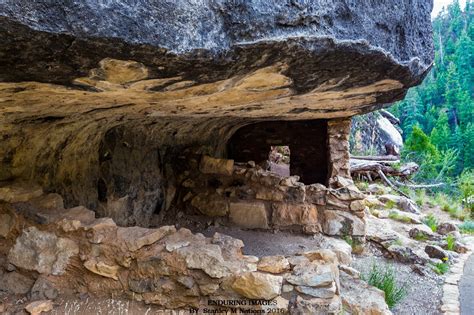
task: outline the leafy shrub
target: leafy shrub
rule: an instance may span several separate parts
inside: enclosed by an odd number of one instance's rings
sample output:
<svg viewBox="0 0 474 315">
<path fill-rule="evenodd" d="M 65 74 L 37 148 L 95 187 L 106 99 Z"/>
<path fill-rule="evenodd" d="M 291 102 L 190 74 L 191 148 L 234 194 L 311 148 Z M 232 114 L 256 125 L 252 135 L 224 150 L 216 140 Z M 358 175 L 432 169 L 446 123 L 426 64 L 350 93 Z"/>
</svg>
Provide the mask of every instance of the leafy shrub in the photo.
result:
<svg viewBox="0 0 474 315">
<path fill-rule="evenodd" d="M 449 270 L 449 263 L 445 262 L 441 263 L 438 263 L 432 264 L 433 271 L 440 275 L 442 275 L 448 272 Z"/>
<path fill-rule="evenodd" d="M 393 169 L 394 169 L 398 171 L 400 171 L 402 163 L 401 165 L 401 162 L 397 162 L 390 165 Z"/>
<path fill-rule="evenodd" d="M 438 222 L 437 218 L 431 213 L 426 217 L 423 219 L 423 223 L 429 227 L 434 232 L 437 230 Z"/>
<path fill-rule="evenodd" d="M 347 235 L 345 235 L 341 238 L 345 239 L 343 240 L 352 247 L 353 247 L 354 243 L 354 242 L 351 236 Z"/>
<path fill-rule="evenodd" d="M 451 234 L 449 234 L 446 238 L 447 246 L 446 248 L 451 251 L 453 251 L 455 248 L 456 242 L 456 238 Z"/>
<path fill-rule="evenodd" d="M 357 181 L 355 184 L 360 190 L 365 191 L 368 189 L 369 185 L 369 183 L 365 181 Z"/>
<path fill-rule="evenodd" d="M 440 208 L 444 211 L 449 213 L 452 218 L 457 218 L 461 220 L 464 220 L 467 216 L 466 212 L 463 209 L 461 205 L 457 202 L 453 200 L 449 201 L 445 200 Z"/>
<path fill-rule="evenodd" d="M 460 175 L 458 185 L 461 192 L 462 200 L 466 207 L 468 209 L 472 212 L 474 212 L 474 170 L 469 170 L 471 171 L 465 171 Z"/>
<path fill-rule="evenodd" d="M 466 221 L 464 222 L 458 226 L 461 232 L 466 233 L 470 233 L 468 234 L 474 233 L 474 221 Z"/>
<path fill-rule="evenodd" d="M 366 281 L 368 284 L 373 286 L 385 292 L 385 300 L 389 308 L 393 308 L 397 304 L 406 297 L 407 293 L 406 284 L 399 285 L 396 278 L 395 271 L 392 267 L 388 267 L 384 268 L 378 266 L 374 263 L 371 268 L 370 272 L 362 276 L 362 279 Z"/>
</svg>

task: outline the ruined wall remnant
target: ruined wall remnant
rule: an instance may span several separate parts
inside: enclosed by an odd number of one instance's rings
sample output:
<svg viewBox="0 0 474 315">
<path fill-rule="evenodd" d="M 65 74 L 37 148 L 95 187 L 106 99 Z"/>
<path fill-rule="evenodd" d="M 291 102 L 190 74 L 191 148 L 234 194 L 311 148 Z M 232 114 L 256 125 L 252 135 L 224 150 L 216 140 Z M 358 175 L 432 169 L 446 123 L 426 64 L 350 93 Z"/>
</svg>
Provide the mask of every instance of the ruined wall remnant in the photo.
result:
<svg viewBox="0 0 474 315">
<path fill-rule="evenodd" d="M 290 175 L 298 175 L 302 183 L 311 184 L 318 183 L 323 184 L 327 184 L 328 176 L 328 161 L 327 120 L 312 120 L 310 121 L 274 121 L 251 124 L 241 128 L 234 133 L 228 144 L 228 156 L 236 161 L 241 162 L 255 161 L 258 165 L 267 161 L 270 150 L 270 146 L 279 146 L 286 145 L 290 147 L 291 154 Z"/>
<path fill-rule="evenodd" d="M 206 168 L 207 172 L 188 173 L 189 177 L 182 182 L 179 195 L 178 204 L 185 205 L 189 214 L 195 212 L 214 218 L 222 225 L 237 226 L 248 229 L 289 229 L 310 234 L 323 233 L 330 235 L 364 237 L 365 233 L 365 206 L 362 201 L 364 195 L 353 185 L 352 180 L 337 176 L 330 180 L 334 187 L 329 188 L 320 184 L 306 185 L 299 181 L 298 176 L 284 177 L 265 170 L 258 166 L 240 163 L 232 167 L 228 173 L 222 165 L 231 164 L 232 160 L 215 159 L 203 155 L 201 162 L 201 169 Z"/>
<path fill-rule="evenodd" d="M 8 292 L 16 291 L 18 295 L 30 292 L 33 300 L 71 297 L 77 294 L 87 295 L 91 299 L 105 299 L 111 296 L 117 299 L 145 302 L 149 310 L 176 309 L 186 311 L 204 308 L 218 312 L 235 310 L 284 314 L 337 313 L 343 310 L 342 300 L 363 289 L 379 303 L 370 307 L 378 314 L 390 314 L 380 291 L 368 290 L 362 282 L 358 284 L 356 275 L 345 274 L 351 261 L 351 247 L 343 241 L 325 239 L 324 247 L 316 250 L 304 251 L 294 255 L 264 256 L 259 257 L 242 254 L 243 241 L 218 233 L 208 237 L 190 230 L 167 225 L 153 229 L 138 227 L 118 227 L 111 218 L 94 218 L 94 212 L 83 207 L 59 209 L 60 198 L 53 194 L 44 194 L 39 188 L 17 185 L 0 187 L 0 231 L 0 254 L 10 265 L 8 272 L 0 265 L 0 288 Z M 240 301 L 238 305 L 216 305 L 208 302 L 225 300 Z M 345 309 L 359 309 L 361 301 L 352 301 Z M 54 309 L 59 312 L 65 306 L 55 302 Z M 230 205 L 231 210 L 238 210 L 241 205 Z M 224 171 L 226 167 L 215 167 L 213 171 Z M 345 286 L 343 291 L 340 281 L 344 276 Z M 113 313 L 117 311 L 118 306 L 114 305 Z M 11 308 L 7 302 L 3 307 Z M 80 308 L 73 299 L 74 306 Z M 13 279 L 21 283 L 12 283 Z"/>
<path fill-rule="evenodd" d="M 349 150 L 349 140 L 351 125 L 351 119 L 336 119 L 328 122 L 328 145 L 330 149 L 329 158 L 329 162 L 330 168 L 329 175 L 331 178 L 335 176 L 341 176 L 346 178 L 350 178 L 350 165 L 349 161 L 350 157 Z"/>
</svg>

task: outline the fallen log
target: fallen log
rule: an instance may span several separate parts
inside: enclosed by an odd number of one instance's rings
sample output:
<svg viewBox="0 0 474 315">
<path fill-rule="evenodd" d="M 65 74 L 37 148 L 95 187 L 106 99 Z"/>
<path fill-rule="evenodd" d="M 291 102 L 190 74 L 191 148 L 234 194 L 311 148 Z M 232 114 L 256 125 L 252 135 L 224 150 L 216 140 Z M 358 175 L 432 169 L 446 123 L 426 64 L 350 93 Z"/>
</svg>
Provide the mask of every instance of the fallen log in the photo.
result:
<svg viewBox="0 0 474 315">
<path fill-rule="evenodd" d="M 418 171 L 419 167 L 416 163 L 411 162 L 400 166 L 401 167 L 396 167 L 391 163 L 386 163 L 382 161 L 360 160 L 350 160 L 351 175 L 356 175 L 361 174 L 365 175 L 369 172 L 372 177 L 377 177 L 379 169 L 386 174 L 391 176 L 406 177 L 410 176 Z"/>
<path fill-rule="evenodd" d="M 371 161 L 386 162 L 386 161 L 393 162 L 400 162 L 400 161 L 399 157 L 394 155 L 376 156 L 355 156 L 351 155 L 350 158 L 350 159 L 359 160 Z"/>
<path fill-rule="evenodd" d="M 407 184 L 394 180 L 390 180 L 387 175 L 394 177 L 396 176 L 405 178 L 418 171 L 419 167 L 416 163 L 412 162 L 403 165 L 399 168 L 394 168 L 393 165 L 386 165 L 386 163 L 378 161 L 358 160 L 350 160 L 351 171 L 351 175 L 360 177 L 365 176 L 370 181 L 372 181 L 378 177 L 394 190 L 407 197 L 403 192 L 399 190 L 399 187 L 407 187 L 413 189 L 444 187 L 445 183 L 427 184 Z"/>
<path fill-rule="evenodd" d="M 408 184 L 402 183 L 398 181 L 393 181 L 395 185 L 399 186 L 400 187 L 406 187 L 414 189 L 432 188 L 441 187 L 446 185 L 445 183 L 427 184 Z"/>
</svg>

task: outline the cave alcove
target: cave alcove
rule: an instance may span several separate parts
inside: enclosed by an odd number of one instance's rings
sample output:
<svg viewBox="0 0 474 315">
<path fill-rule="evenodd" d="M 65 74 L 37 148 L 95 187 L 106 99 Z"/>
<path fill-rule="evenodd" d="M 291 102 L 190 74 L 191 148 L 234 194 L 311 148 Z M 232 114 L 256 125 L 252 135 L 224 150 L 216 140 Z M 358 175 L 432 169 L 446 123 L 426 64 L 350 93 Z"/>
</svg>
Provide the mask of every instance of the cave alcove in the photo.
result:
<svg viewBox="0 0 474 315">
<path fill-rule="evenodd" d="M 327 185 L 328 177 L 328 152 L 327 129 L 327 120 L 320 119 L 316 120 L 292 121 L 270 121 L 251 123 L 240 128 L 232 135 L 227 144 L 227 157 L 238 162 L 243 162 L 253 161 L 262 166 L 268 159 L 269 152 L 271 146 L 288 146 L 291 152 L 290 175 L 298 175 L 303 183 L 308 184 L 318 183 Z"/>
</svg>

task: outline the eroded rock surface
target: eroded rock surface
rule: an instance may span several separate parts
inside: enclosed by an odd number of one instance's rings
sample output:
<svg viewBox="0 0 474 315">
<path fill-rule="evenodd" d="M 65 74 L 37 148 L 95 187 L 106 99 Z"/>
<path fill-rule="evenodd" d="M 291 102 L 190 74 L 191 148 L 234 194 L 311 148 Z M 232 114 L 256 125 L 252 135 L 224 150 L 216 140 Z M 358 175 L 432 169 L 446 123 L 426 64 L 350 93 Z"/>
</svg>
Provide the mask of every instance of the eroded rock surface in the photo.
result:
<svg viewBox="0 0 474 315">
<path fill-rule="evenodd" d="M 2 37 L 0 72 L 0 156 L 0 180 L 23 179 L 36 181 L 47 191 L 64 195 L 66 207 L 82 205 L 94 210 L 101 216 L 113 217 L 117 224 L 148 226 L 156 213 L 161 220 L 178 196 L 182 162 L 195 158 L 197 164 L 206 154 L 212 168 L 212 158 L 228 156 L 228 141 L 240 128 L 264 121 L 318 121 L 323 128 L 311 132 L 325 144 L 328 136 L 337 154 L 322 162 L 329 172 L 307 177 L 322 183 L 332 176 L 348 174 L 348 120 L 332 121 L 371 111 L 403 97 L 408 88 L 421 82 L 433 59 L 431 38 L 430 1 L 387 1 L 375 4 L 371 1 L 287 1 L 270 4 L 256 1 L 238 2 L 223 0 L 192 3 L 160 1 L 139 1 L 135 7 L 114 0 L 103 4 L 89 2 L 5 1 L 0 5 L 0 33 Z M 304 161 L 318 149 L 294 150 L 295 169 L 305 170 Z M 219 174 L 231 173 L 231 164 L 220 165 Z M 293 135 L 296 139 L 311 138 L 302 137 L 303 123 Z"/>
<path fill-rule="evenodd" d="M 35 226 L 24 229 L 22 234 L 16 241 L 15 245 L 10 251 L 8 255 L 9 262 L 16 266 L 29 270 L 34 270 L 44 274 L 51 274 L 58 275 L 63 274 L 71 257 L 78 254 L 79 250 L 77 244 L 72 240 L 65 238 L 58 238 L 55 234 L 38 230 Z"/>
</svg>

